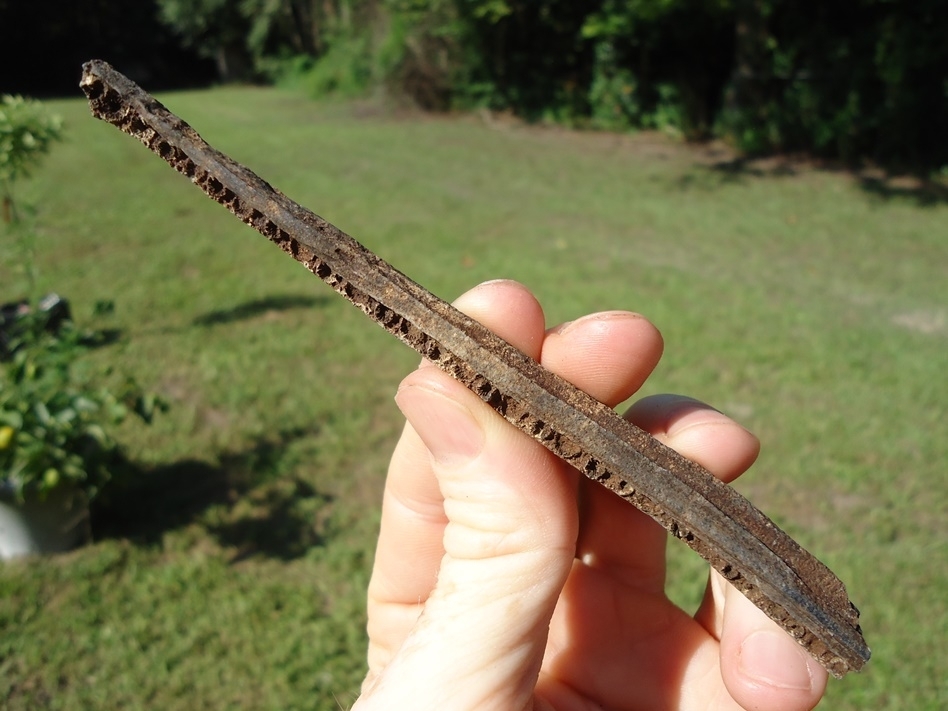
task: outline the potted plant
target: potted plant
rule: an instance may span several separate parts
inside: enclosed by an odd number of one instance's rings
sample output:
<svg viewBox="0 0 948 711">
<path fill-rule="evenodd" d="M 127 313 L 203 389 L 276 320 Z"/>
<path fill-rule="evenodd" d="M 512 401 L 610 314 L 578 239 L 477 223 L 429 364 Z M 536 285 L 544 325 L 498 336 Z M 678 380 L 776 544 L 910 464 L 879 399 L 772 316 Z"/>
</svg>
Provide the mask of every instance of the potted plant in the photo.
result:
<svg viewBox="0 0 948 711">
<path fill-rule="evenodd" d="M 109 430 L 133 413 L 148 423 L 159 403 L 129 379 L 117 389 L 104 385 L 100 376 L 81 367 L 81 355 L 95 343 L 94 333 L 81 333 L 69 319 L 53 326 L 55 310 L 39 308 L 21 314 L 1 326 L 6 344 L 0 371 L 0 559 L 27 554 L 67 550 L 89 538 L 88 503 L 123 465 L 124 456 Z"/>
<path fill-rule="evenodd" d="M 67 302 L 54 295 L 35 301 L 34 232 L 18 210 L 13 189 L 60 136 L 60 121 L 46 112 L 41 103 L 4 95 L 0 100 L 0 231 L 6 238 L 3 246 L 16 252 L 24 274 L 27 298 L 0 306 L 0 558 L 69 549 L 89 537 L 88 504 L 123 462 L 120 449 L 108 430 L 134 412 L 148 422 L 158 402 L 129 381 L 117 388 L 107 386 L 108 379 L 81 367 L 81 357 L 88 348 L 99 344 L 95 332 L 82 332 L 72 323 Z"/>
</svg>

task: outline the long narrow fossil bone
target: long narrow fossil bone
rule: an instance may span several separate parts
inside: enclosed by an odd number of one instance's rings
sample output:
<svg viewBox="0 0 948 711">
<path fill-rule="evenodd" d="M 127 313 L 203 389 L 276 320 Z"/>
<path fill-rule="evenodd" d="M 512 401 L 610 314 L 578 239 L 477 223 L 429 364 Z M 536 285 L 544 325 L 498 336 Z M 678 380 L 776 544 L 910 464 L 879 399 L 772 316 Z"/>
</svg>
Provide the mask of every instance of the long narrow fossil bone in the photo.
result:
<svg viewBox="0 0 948 711">
<path fill-rule="evenodd" d="M 94 60 L 84 64 L 81 86 L 88 97 L 93 115 L 134 136 L 218 202 L 284 250 L 388 331 L 474 391 L 502 416 L 590 478 L 636 506 L 701 555 L 732 584 L 791 635 L 837 678 L 861 668 L 871 656 L 858 623 L 859 615 L 840 579 L 731 487 L 629 423 L 612 410 L 544 368 L 476 322 L 421 287 L 343 232 L 276 190 L 252 172 L 209 146 L 190 126 L 105 62 Z"/>
</svg>

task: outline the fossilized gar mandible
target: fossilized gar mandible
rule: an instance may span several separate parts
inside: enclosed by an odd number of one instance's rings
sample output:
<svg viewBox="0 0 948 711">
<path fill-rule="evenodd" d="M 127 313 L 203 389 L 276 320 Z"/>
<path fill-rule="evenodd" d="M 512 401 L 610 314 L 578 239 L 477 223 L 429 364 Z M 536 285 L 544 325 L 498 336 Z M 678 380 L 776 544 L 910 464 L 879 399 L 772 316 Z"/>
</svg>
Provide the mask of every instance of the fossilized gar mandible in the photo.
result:
<svg viewBox="0 0 948 711">
<path fill-rule="evenodd" d="M 476 322 L 421 287 L 346 234 L 276 190 L 252 172 L 209 146 L 190 126 L 104 61 L 86 62 L 81 82 L 95 116 L 136 137 L 214 199 L 284 250 L 387 330 L 475 392 L 503 417 L 589 477 L 640 509 L 692 548 L 814 656 L 835 677 L 861 668 L 871 656 L 859 626 L 859 614 L 839 579 L 742 496 L 695 463 L 676 453 L 607 407 L 544 368 Z"/>
</svg>

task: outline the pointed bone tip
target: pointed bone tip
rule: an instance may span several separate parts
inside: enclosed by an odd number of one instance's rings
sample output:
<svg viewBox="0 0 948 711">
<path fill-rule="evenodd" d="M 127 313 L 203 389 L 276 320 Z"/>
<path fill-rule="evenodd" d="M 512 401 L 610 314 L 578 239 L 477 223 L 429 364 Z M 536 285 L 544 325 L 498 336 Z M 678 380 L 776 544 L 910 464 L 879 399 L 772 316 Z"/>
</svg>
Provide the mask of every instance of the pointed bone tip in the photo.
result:
<svg viewBox="0 0 948 711">
<path fill-rule="evenodd" d="M 105 74 L 115 71 L 112 66 L 103 60 L 96 59 L 92 59 L 82 64 L 82 73 L 79 85 L 82 89 L 103 80 Z"/>
</svg>

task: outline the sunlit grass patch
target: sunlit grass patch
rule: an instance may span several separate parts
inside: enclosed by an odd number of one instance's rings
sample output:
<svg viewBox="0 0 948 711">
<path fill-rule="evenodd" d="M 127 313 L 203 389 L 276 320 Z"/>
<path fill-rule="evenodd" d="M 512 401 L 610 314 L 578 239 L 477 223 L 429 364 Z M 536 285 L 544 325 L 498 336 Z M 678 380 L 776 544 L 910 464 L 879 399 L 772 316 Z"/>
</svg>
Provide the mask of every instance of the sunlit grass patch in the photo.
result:
<svg viewBox="0 0 948 711">
<path fill-rule="evenodd" d="M 853 176 L 791 165 L 789 170 L 737 169 L 717 147 L 685 147 L 645 134 L 629 137 L 481 124 L 473 119 L 357 114 L 349 104 L 319 105 L 270 89 L 223 89 L 161 97 L 210 141 L 449 300 L 485 278 L 518 278 L 539 294 L 551 324 L 594 310 L 620 308 L 646 313 L 664 333 L 667 356 L 644 392 L 677 391 L 705 399 L 746 424 L 763 439 L 762 458 L 739 488 L 846 580 L 875 656 L 866 672 L 831 685 L 827 709 L 937 709 L 945 703 L 946 571 L 937 558 L 946 543 L 946 418 L 948 206 L 867 192 Z M 38 208 L 40 283 L 68 297 L 80 322 L 100 300 L 113 299 L 119 341 L 92 354 L 98 363 L 129 374 L 168 399 L 172 408 L 149 429 L 122 432 L 138 474 L 104 499 L 93 520 L 94 546 L 46 560 L 9 563 L 0 568 L 0 696 L 8 708 L 337 708 L 351 704 L 364 668 L 364 597 L 386 461 L 401 425 L 391 395 L 417 359 L 297 265 L 208 200 L 133 141 L 89 117 L 83 101 L 56 104 L 66 118 L 67 143 L 56 148 L 24 196 Z M 690 605 L 699 600 L 704 572 L 690 552 L 673 549 L 673 597 Z M 1 300 L 17 297 L 13 264 L 0 265 Z"/>
</svg>

